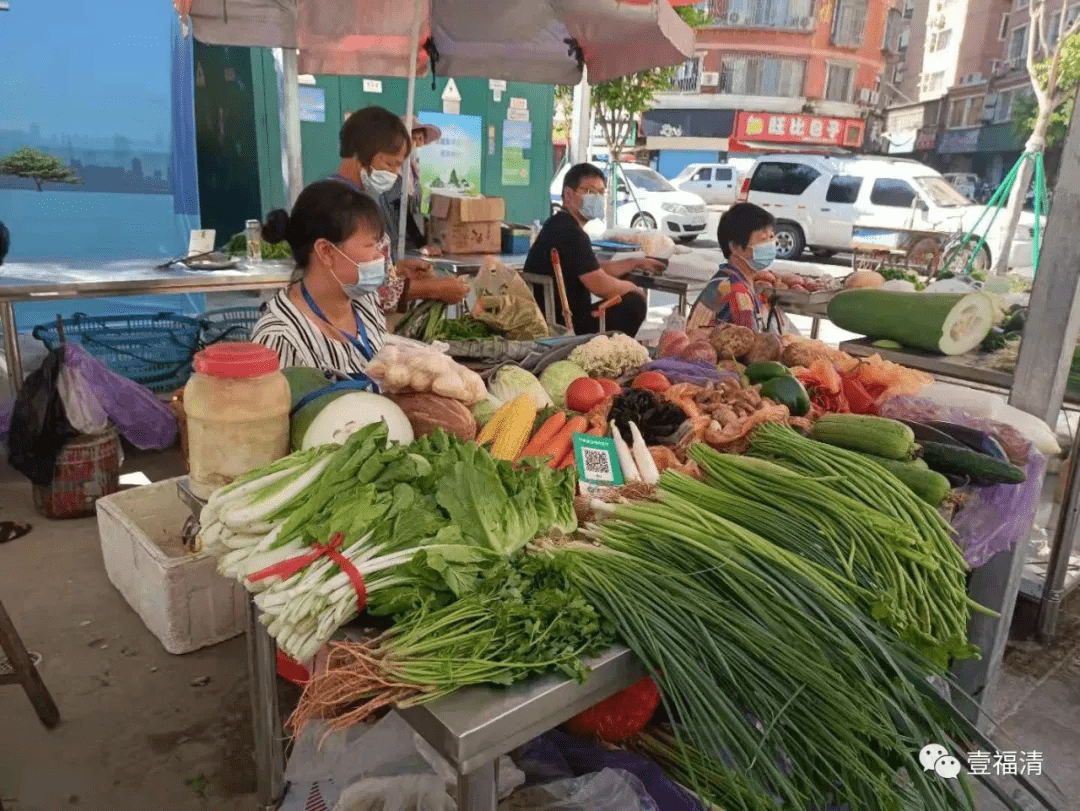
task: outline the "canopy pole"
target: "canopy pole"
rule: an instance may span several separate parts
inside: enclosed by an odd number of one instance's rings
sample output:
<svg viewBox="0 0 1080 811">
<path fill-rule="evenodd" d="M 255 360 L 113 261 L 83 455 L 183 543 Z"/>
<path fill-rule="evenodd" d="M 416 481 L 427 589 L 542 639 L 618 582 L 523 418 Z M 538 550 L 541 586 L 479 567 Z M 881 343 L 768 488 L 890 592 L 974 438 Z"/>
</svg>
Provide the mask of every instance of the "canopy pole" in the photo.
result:
<svg viewBox="0 0 1080 811">
<path fill-rule="evenodd" d="M 280 116 L 282 148 L 282 169 L 288 207 L 290 211 L 304 186 L 301 138 L 297 50 L 292 48 L 274 48 L 275 66 L 277 70 L 281 97 L 281 109 Z"/>
<path fill-rule="evenodd" d="M 406 118 L 406 127 L 411 131 L 415 105 L 416 64 L 418 59 L 420 22 L 422 5 L 422 0 L 413 0 L 414 11 L 410 37 L 409 77 L 407 91 Z M 399 216 L 397 254 L 399 260 L 404 258 L 407 232 L 407 221 L 410 198 L 412 193 L 411 180 L 410 159 L 406 158 L 401 167 L 402 189 Z M 410 155 L 413 148 L 410 141 Z"/>
<path fill-rule="evenodd" d="M 591 122 L 591 90 L 588 82 L 587 67 L 583 67 L 581 81 L 575 87 L 573 97 L 573 115 L 571 123 L 571 145 L 569 156 L 571 164 L 587 162 L 589 158 L 589 147 L 592 135 Z"/>
</svg>

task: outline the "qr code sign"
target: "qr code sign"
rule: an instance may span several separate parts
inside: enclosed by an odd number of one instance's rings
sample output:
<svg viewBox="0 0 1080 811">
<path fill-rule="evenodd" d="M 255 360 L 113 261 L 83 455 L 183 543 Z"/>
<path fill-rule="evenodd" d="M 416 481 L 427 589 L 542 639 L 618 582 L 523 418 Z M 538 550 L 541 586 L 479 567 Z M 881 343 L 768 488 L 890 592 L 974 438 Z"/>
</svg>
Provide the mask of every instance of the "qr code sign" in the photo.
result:
<svg viewBox="0 0 1080 811">
<path fill-rule="evenodd" d="M 586 478 L 599 481 L 614 481 L 614 475 L 612 469 L 609 452 L 602 450 L 583 448 L 582 452 L 584 464 L 584 473 Z"/>
</svg>

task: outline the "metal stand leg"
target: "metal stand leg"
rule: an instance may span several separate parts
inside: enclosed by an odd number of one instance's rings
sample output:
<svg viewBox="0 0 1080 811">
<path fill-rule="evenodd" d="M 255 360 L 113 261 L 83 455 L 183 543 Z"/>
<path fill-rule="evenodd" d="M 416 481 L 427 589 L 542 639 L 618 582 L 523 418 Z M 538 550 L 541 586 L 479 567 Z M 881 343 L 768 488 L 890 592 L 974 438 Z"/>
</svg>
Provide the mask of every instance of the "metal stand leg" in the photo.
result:
<svg viewBox="0 0 1080 811">
<path fill-rule="evenodd" d="M 821 319 L 817 317 L 813 317 L 812 322 L 810 335 L 811 339 L 815 340 L 818 338 L 820 323 Z"/>
<path fill-rule="evenodd" d="M 257 788 L 257 797 L 261 809 L 275 809 L 282 799 L 284 788 L 284 742 L 277 695 L 276 678 L 277 668 L 275 643 L 265 628 L 258 620 L 258 613 L 253 598 L 249 593 L 247 617 L 247 647 Z"/>
<path fill-rule="evenodd" d="M 1 326 L 10 387 L 13 395 L 17 395 L 23 379 L 23 372 L 13 305 L 10 301 L 0 302 L 0 328 Z"/>
<path fill-rule="evenodd" d="M 457 789 L 457 811 L 495 811 L 497 804 L 497 792 L 496 765 L 494 761 L 465 775 L 458 774 Z"/>
</svg>

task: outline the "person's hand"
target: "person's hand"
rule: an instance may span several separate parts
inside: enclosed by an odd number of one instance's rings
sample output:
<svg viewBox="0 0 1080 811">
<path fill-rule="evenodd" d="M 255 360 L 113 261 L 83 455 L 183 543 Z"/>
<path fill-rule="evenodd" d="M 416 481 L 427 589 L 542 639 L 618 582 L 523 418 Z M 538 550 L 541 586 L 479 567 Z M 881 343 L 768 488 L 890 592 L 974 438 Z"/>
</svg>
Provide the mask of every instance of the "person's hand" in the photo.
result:
<svg viewBox="0 0 1080 811">
<path fill-rule="evenodd" d="M 442 256 L 442 250 L 439 246 L 433 245 L 428 245 L 421 248 L 420 253 L 423 255 L 433 257 L 438 257 Z"/>
<path fill-rule="evenodd" d="M 469 285 L 465 280 L 456 277 L 438 280 L 437 299 L 448 304 L 457 304 L 464 301 L 470 291 Z"/>
<path fill-rule="evenodd" d="M 409 280 L 414 280 L 430 278 L 433 274 L 432 265 L 421 259 L 406 258 L 399 261 L 396 266 L 399 272 L 403 273 Z"/>
<path fill-rule="evenodd" d="M 636 268 L 651 273 L 658 274 L 663 273 L 666 269 L 666 264 L 659 260 L 648 258 L 636 259 Z"/>
</svg>

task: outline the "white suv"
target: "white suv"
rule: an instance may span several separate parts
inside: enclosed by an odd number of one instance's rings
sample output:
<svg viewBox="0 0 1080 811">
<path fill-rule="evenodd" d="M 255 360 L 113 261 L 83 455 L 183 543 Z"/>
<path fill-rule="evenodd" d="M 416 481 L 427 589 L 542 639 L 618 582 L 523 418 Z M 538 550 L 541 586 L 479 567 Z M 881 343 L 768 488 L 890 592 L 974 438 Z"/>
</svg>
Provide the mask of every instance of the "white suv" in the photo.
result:
<svg viewBox="0 0 1080 811">
<path fill-rule="evenodd" d="M 706 230 L 707 208 L 701 196 L 676 189 L 670 182 L 648 166 L 628 162 L 619 164 L 619 177 L 615 224 L 619 227 L 652 230 L 656 229 L 679 242 L 690 243 Z M 561 206 L 563 178 L 570 166 L 565 164 L 552 181 L 550 191 L 553 209 Z M 606 163 L 595 163 L 609 175 L 607 186 L 611 188 L 610 171 Z"/>
<path fill-rule="evenodd" d="M 805 249 L 824 255 L 851 250 L 853 226 L 906 229 L 961 235 L 973 227 L 986 209 L 963 196 L 938 172 L 916 161 L 876 156 L 822 156 L 785 154 L 761 156 L 740 189 L 739 199 L 760 205 L 776 217 L 777 256 L 788 259 L 798 258 Z M 1010 267 L 1029 267 L 1032 263 L 1031 232 L 1035 222 L 1033 214 L 1023 213 L 1012 246 Z M 989 267 L 1002 246 L 1006 219 L 1003 212 L 996 217 L 975 265 L 979 270 Z M 979 231 L 986 229 L 992 213 L 981 222 Z"/>
</svg>

